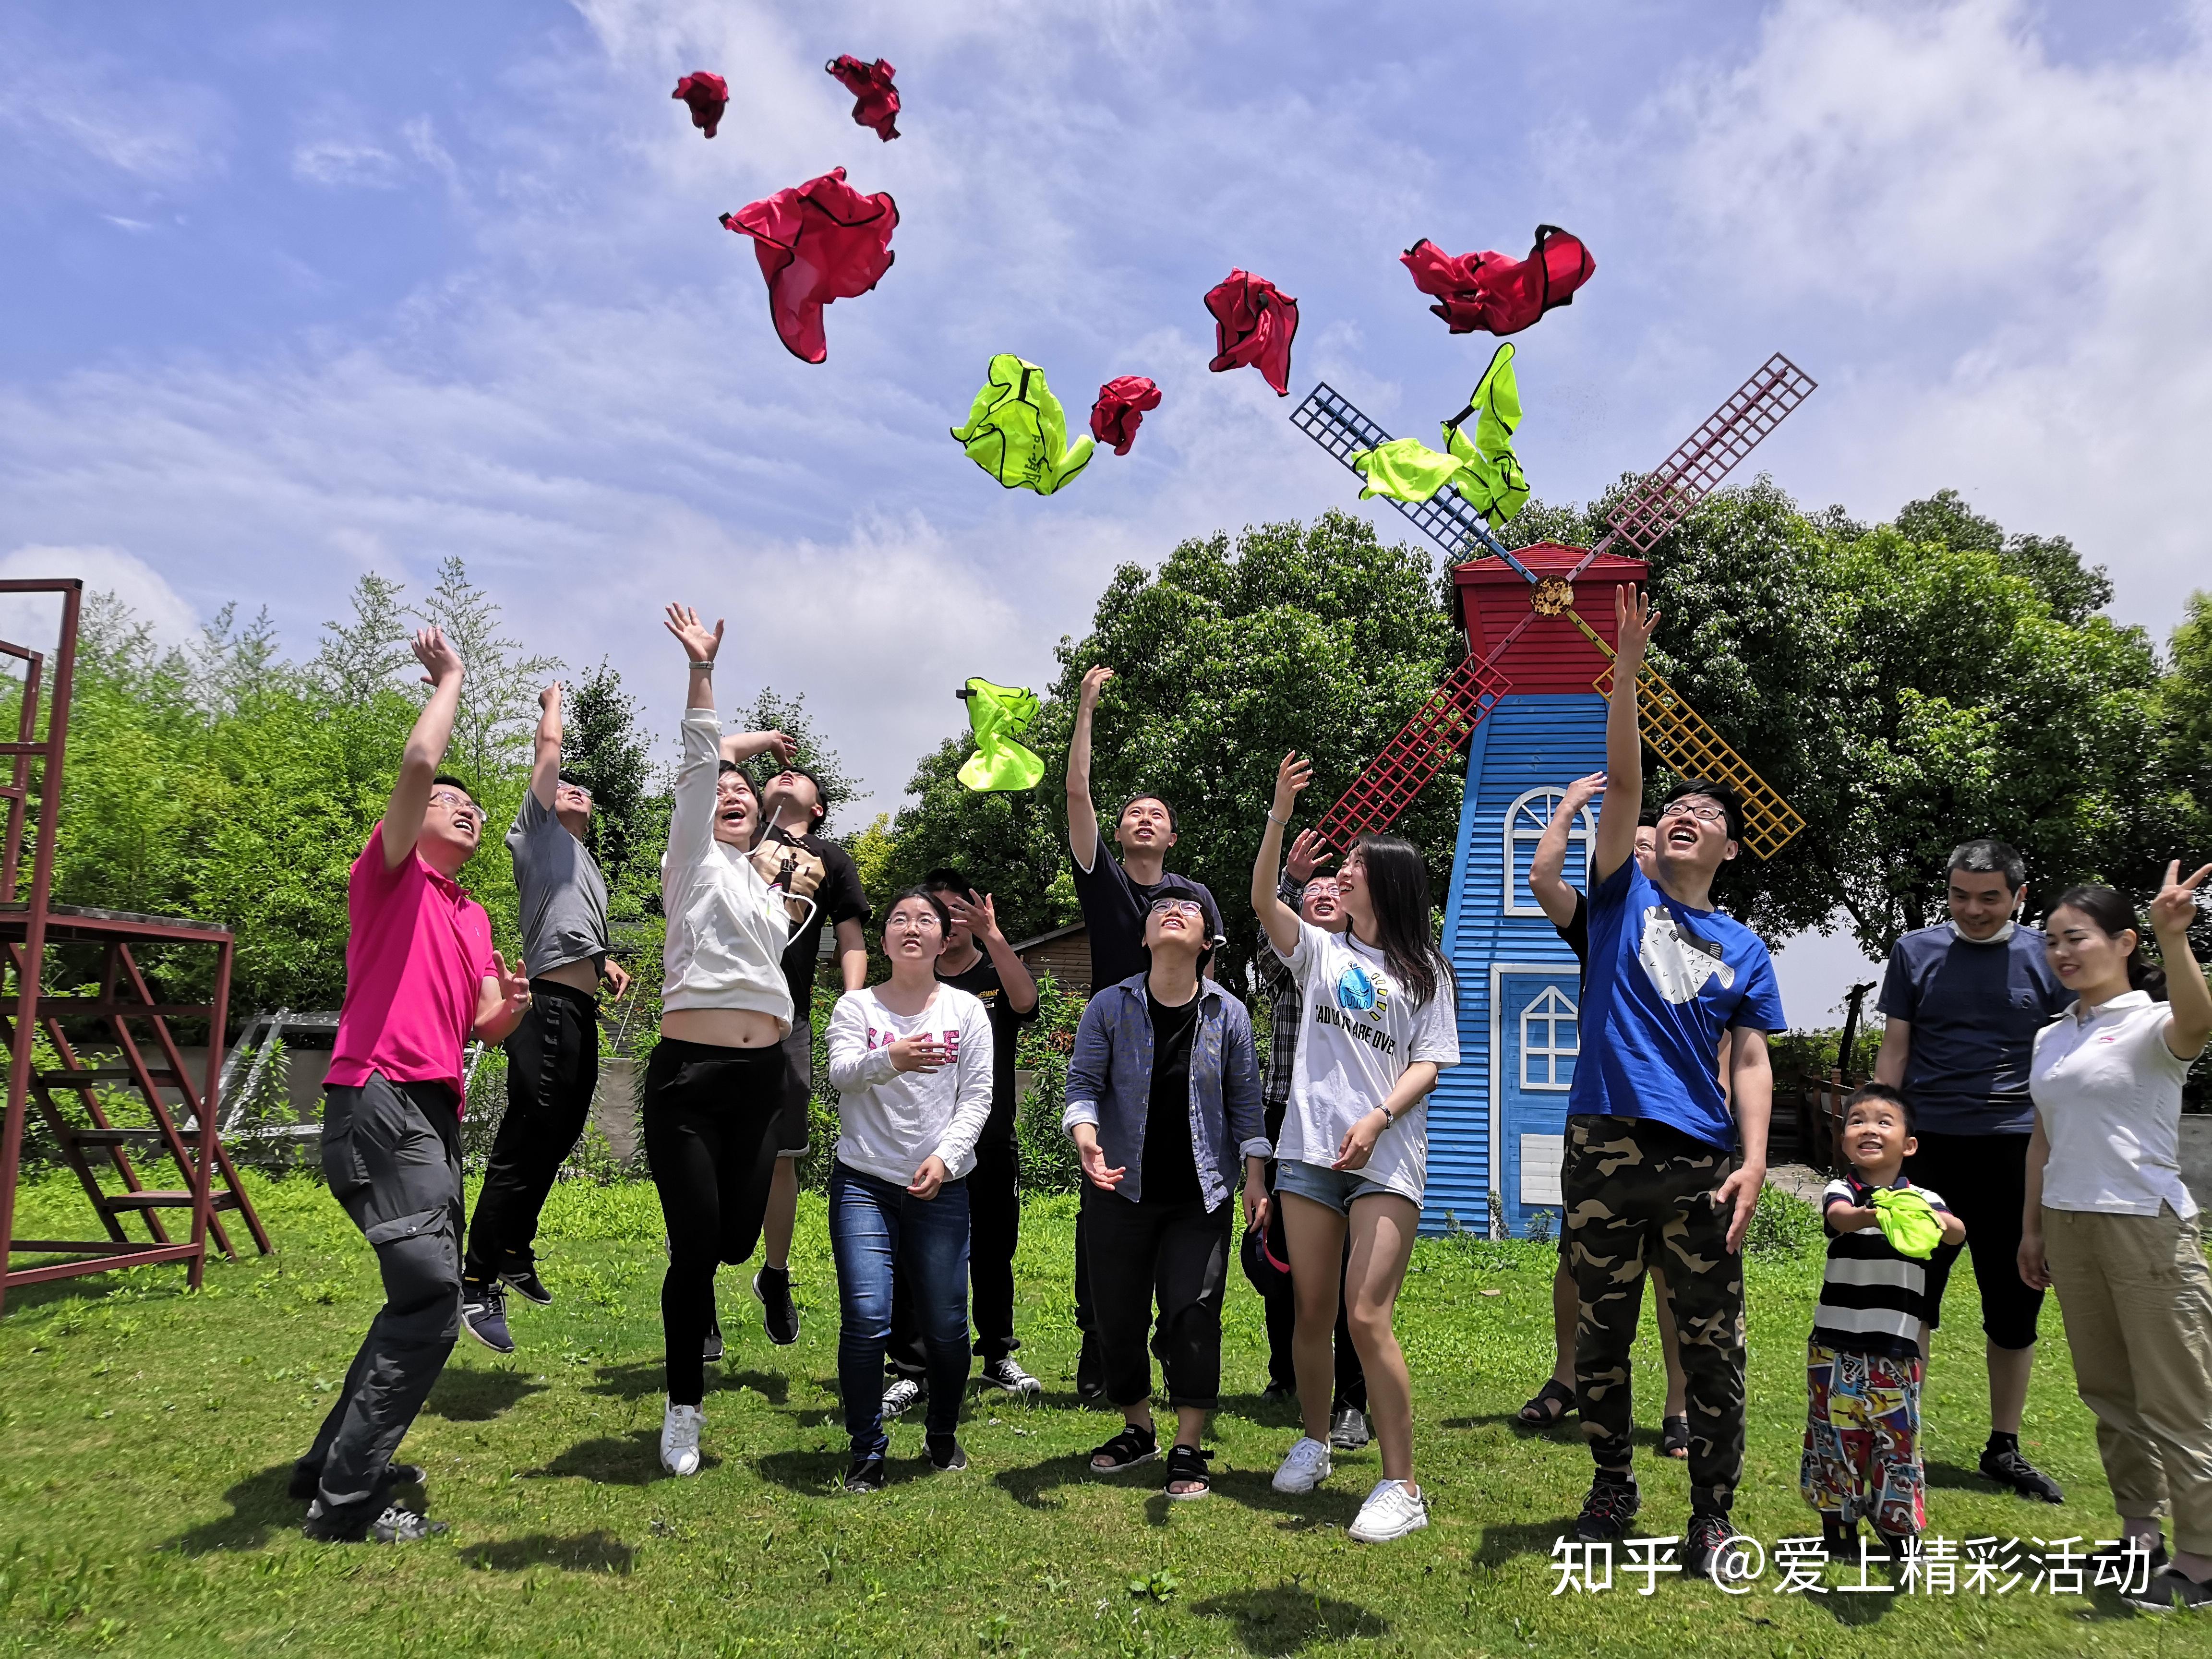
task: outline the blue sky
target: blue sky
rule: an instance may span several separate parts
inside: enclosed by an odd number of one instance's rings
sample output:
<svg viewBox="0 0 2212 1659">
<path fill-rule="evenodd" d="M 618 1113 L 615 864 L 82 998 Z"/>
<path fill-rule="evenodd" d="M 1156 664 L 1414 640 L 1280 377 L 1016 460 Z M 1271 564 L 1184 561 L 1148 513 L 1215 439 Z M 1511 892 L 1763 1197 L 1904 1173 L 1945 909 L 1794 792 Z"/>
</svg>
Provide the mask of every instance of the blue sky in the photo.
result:
<svg viewBox="0 0 2212 1659">
<path fill-rule="evenodd" d="M 364 569 L 422 586 L 442 554 L 461 553 L 531 645 L 580 666 L 610 655 L 665 722 L 678 691 L 657 605 L 686 597 L 739 630 L 724 690 L 800 689 L 884 807 L 920 752 L 960 722 L 949 690 L 968 673 L 1036 683 L 1118 561 L 1153 561 L 1182 537 L 1351 504 L 1354 482 L 1297 434 L 1256 374 L 1209 375 L 1205 289 L 1237 265 L 1269 276 L 1303 304 L 1293 393 L 1325 377 L 1401 433 L 1458 409 L 1489 350 L 1431 318 L 1395 257 L 1412 240 L 1522 252 L 1539 220 L 1581 233 L 1600 268 L 1577 302 L 1520 337 L 1523 457 L 1540 495 L 1575 500 L 1649 465 L 1771 350 L 1788 351 L 1823 387 L 1756 459 L 1800 499 L 1875 517 L 1946 483 L 2010 527 L 2067 533 L 2115 574 L 2118 613 L 2163 634 L 2206 565 L 2194 513 L 2212 402 L 2212 116 L 2206 9 L 2175 4 L 1666 4 L 823 3 L 118 4 L 15 0 L 0 30 L 0 563 L 9 574 L 82 571 L 179 630 L 231 599 L 267 605 L 298 653 Z M 800 364 L 775 342 L 750 251 L 715 216 L 838 165 L 899 201 L 898 261 L 874 294 L 830 307 L 827 363 Z M 948 439 L 995 350 L 1040 362 L 1078 420 L 1105 378 L 1149 374 L 1166 394 L 1134 447 L 1046 501 L 998 490 Z M 894 144 L 856 127 L 823 61 L 844 51 L 895 62 L 908 108 Z M 731 81 L 733 107 L 709 143 L 667 96 L 678 74 L 703 66 Z"/>
</svg>

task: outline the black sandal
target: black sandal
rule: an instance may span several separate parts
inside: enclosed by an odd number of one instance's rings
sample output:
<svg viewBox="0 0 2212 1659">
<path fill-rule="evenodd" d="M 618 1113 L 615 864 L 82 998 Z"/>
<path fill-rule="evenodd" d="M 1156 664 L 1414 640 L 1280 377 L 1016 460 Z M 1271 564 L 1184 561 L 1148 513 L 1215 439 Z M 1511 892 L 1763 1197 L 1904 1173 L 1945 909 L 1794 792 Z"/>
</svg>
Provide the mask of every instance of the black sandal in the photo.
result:
<svg viewBox="0 0 2212 1659">
<path fill-rule="evenodd" d="M 1690 1450 L 1690 1435 L 1686 1414 L 1663 1416 L 1660 1447 L 1662 1454 L 1671 1458 L 1687 1459 Z"/>
<path fill-rule="evenodd" d="M 1573 1408 L 1576 1398 L 1574 1390 L 1553 1378 L 1547 1380 L 1537 1395 L 1519 1409 L 1518 1420 L 1523 1425 L 1538 1428 L 1549 1427 L 1561 1421 L 1568 1411 Z"/>
<path fill-rule="evenodd" d="M 1210 1493 L 1210 1474 L 1206 1466 L 1211 1454 L 1201 1449 L 1176 1443 L 1170 1448 L 1167 1459 L 1167 1478 L 1164 1496 L 1179 1501 L 1203 1498 Z M 1177 1492 L 1178 1484 L 1191 1489 Z"/>
<path fill-rule="evenodd" d="M 1091 1453 L 1089 1466 L 1092 1474 L 1115 1474 L 1156 1459 L 1158 1455 L 1155 1431 L 1127 1425 Z"/>
</svg>

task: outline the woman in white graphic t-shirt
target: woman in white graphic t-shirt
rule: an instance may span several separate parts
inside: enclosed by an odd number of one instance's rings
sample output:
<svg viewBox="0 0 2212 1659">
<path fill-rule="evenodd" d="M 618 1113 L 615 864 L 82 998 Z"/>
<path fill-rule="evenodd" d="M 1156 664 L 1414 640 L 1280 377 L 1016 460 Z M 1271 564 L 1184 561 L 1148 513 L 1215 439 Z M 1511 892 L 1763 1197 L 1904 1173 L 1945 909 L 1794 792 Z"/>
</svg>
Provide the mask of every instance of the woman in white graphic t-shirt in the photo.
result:
<svg viewBox="0 0 2212 1659">
<path fill-rule="evenodd" d="M 2123 1589 L 2127 1599 L 2154 1607 L 2212 1606 L 2212 1278 L 2203 1259 L 2202 1216 L 2179 1170 L 2183 1080 L 2212 1032 L 2212 995 L 2188 940 L 2209 864 L 2183 882 L 2175 862 L 2149 908 L 2165 970 L 2145 964 L 2133 905 L 2108 886 L 2074 887 L 2060 896 L 2044 927 L 2053 969 L 2078 1000 L 2036 1036 L 2029 1079 L 2036 1120 L 2029 1147 L 2019 1269 L 2028 1285 L 2057 1289 L 2080 1396 L 2098 1417 L 2100 1454 L 2130 1546 L 2164 1571 Z M 2167 1563 L 2158 1517 L 2171 1507 L 2175 1551 Z"/>
<path fill-rule="evenodd" d="M 1363 836 L 1346 858 L 1338 881 L 1350 932 L 1333 934 L 1306 923 L 1276 896 L 1283 837 L 1297 796 L 1310 781 L 1310 764 L 1290 754 L 1282 763 L 1253 876 L 1252 902 L 1273 949 L 1289 965 L 1304 995 L 1288 1103 L 1277 1147 L 1278 1175 L 1297 1310 L 1293 1352 L 1304 1431 L 1273 1478 L 1278 1492 L 1308 1492 L 1330 1473 L 1329 1422 L 1340 1265 L 1351 1244 L 1343 1279 L 1348 1324 L 1365 1376 L 1384 1478 L 1373 1487 L 1349 1534 L 1357 1541 L 1386 1541 L 1427 1525 L 1427 1510 L 1413 1472 L 1410 1380 L 1392 1319 L 1418 1228 L 1425 1173 L 1425 1101 L 1441 1067 L 1459 1060 L 1451 973 L 1431 938 L 1429 886 L 1424 861 L 1412 844 L 1396 836 Z"/>
</svg>

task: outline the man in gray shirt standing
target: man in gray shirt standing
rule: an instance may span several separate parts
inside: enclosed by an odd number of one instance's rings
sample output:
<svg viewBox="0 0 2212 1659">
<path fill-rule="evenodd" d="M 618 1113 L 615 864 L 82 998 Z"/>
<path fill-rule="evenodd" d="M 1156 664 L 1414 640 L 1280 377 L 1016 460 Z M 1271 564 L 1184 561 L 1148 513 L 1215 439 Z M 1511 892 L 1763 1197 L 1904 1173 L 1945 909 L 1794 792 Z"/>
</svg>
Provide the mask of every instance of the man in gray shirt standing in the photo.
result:
<svg viewBox="0 0 2212 1659">
<path fill-rule="evenodd" d="M 508 1104 L 489 1157 L 463 1266 L 463 1322 L 472 1336 L 501 1354 L 514 1351 L 504 1307 L 507 1288 L 543 1306 L 554 1299 L 538 1276 L 532 1247 L 543 1203 L 586 1121 L 599 1072 L 598 987 L 604 978 L 618 1000 L 629 988 L 628 974 L 608 956 L 607 888 L 583 840 L 594 804 L 588 789 L 560 769 L 563 735 L 558 683 L 544 690 L 529 789 L 506 840 L 514 860 L 532 1005 L 507 1042 Z"/>
</svg>

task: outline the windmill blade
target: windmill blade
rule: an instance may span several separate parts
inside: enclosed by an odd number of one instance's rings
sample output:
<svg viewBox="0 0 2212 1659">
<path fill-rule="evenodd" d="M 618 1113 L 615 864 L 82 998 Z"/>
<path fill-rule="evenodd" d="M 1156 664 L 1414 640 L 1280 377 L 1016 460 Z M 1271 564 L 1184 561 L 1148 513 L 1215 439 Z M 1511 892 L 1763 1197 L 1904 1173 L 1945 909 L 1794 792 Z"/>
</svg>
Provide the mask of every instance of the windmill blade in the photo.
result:
<svg viewBox="0 0 2212 1659">
<path fill-rule="evenodd" d="M 1816 388 L 1817 384 L 1778 352 L 1720 405 L 1661 465 L 1647 474 L 1627 499 L 1609 515 L 1611 529 L 1592 553 L 1604 550 L 1617 537 L 1645 554 Z"/>
<path fill-rule="evenodd" d="M 1341 853 L 1348 852 L 1359 835 L 1385 831 L 1426 785 L 1454 761 L 1498 699 L 1510 690 L 1510 683 L 1490 660 L 1470 657 L 1462 660 L 1322 816 L 1316 828 L 1320 839 Z"/>
<path fill-rule="evenodd" d="M 1321 383 L 1291 415 L 1291 422 L 1352 471 L 1352 455 L 1390 441 L 1391 435 L 1325 383 Z M 1410 503 L 1383 497 L 1457 561 L 1501 550 L 1480 512 L 1446 484 L 1427 502 Z"/>
<path fill-rule="evenodd" d="M 1638 675 L 1643 738 L 1666 765 L 1685 779 L 1700 779 L 1725 785 L 1735 791 L 1742 805 L 1745 848 L 1763 861 L 1771 859 L 1806 826 L 1802 818 L 1749 764 L 1741 759 L 1692 708 L 1646 664 Z M 1601 696 L 1610 696 L 1614 669 L 1610 663 L 1592 686 Z"/>
</svg>

